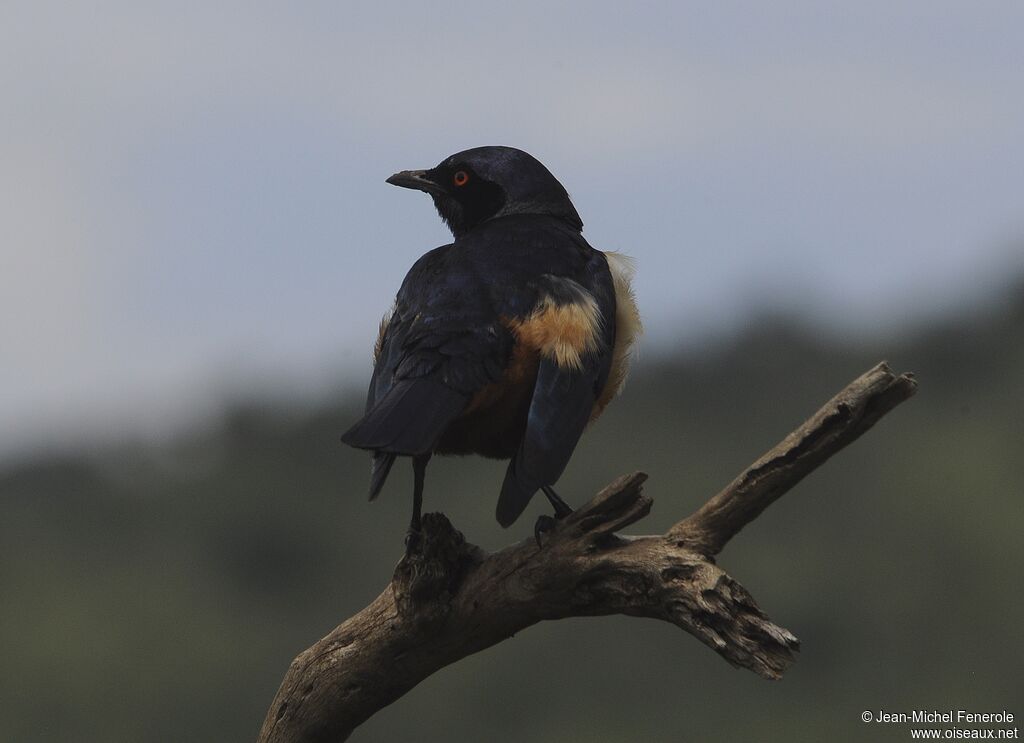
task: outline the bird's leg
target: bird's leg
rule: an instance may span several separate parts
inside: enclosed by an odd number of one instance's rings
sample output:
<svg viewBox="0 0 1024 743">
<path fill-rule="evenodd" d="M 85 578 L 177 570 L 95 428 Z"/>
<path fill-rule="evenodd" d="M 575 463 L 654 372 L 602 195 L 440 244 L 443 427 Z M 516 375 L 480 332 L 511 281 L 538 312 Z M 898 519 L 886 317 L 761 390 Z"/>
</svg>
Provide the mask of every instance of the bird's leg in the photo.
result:
<svg viewBox="0 0 1024 743">
<path fill-rule="evenodd" d="M 564 518 L 573 512 L 573 509 L 563 500 L 558 495 L 550 486 L 542 486 L 542 491 L 556 512 L 553 517 L 545 514 L 538 517 L 534 528 L 535 538 L 539 548 L 541 545 L 541 535 L 553 529 L 559 520 Z"/>
<path fill-rule="evenodd" d="M 421 529 L 421 516 L 423 493 L 426 467 L 431 454 L 413 456 L 414 483 L 413 506 L 413 512 L 406 538 L 406 544 L 407 552 L 413 552 L 419 548 L 422 534 Z"/>
<path fill-rule="evenodd" d="M 542 486 L 542 491 L 549 501 L 555 511 L 555 519 L 560 520 L 573 513 L 573 509 L 563 500 L 559 496 L 550 486 Z"/>
</svg>

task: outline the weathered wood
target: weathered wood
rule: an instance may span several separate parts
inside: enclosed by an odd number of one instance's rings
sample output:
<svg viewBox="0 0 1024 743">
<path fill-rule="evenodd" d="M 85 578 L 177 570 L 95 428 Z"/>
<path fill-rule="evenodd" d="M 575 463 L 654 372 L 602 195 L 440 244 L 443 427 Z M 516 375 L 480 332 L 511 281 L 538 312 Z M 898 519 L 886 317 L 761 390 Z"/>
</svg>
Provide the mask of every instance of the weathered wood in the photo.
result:
<svg viewBox="0 0 1024 743">
<path fill-rule="evenodd" d="M 826 459 L 870 428 L 880 417 L 914 393 L 916 384 L 909 375 L 897 377 L 882 363 L 850 384 L 811 418 L 694 513 L 661 536 L 626 537 L 616 533 L 643 518 L 650 511 L 651 499 L 641 491 L 647 476 L 639 472 L 618 479 L 546 535 L 541 548 L 531 538 L 489 555 L 470 543 L 440 514 L 424 515 L 422 550 L 399 561 L 392 581 L 372 603 L 294 659 L 269 710 L 258 739 L 260 743 L 306 743 L 344 741 L 357 726 L 437 670 L 499 642 L 540 621 L 575 616 L 621 614 L 656 618 L 673 623 L 698 638 L 735 666 L 747 668 L 767 679 L 778 679 L 792 662 L 800 643 L 790 632 L 772 623 L 740 584 L 714 563 L 714 557 L 741 528 Z"/>
</svg>

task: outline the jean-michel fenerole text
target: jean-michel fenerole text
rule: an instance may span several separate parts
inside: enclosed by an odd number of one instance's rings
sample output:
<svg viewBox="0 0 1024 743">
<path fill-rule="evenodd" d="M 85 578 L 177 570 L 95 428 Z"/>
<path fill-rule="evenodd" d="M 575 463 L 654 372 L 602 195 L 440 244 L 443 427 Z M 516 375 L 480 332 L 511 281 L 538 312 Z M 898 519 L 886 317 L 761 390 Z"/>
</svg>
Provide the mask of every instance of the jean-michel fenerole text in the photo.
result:
<svg viewBox="0 0 1024 743">
<path fill-rule="evenodd" d="M 1015 720 L 1013 713 L 1006 711 L 977 713 L 964 710 L 915 710 L 911 712 L 895 712 L 883 710 L 878 710 L 875 714 L 874 722 L 889 723 L 1009 723 Z"/>
</svg>

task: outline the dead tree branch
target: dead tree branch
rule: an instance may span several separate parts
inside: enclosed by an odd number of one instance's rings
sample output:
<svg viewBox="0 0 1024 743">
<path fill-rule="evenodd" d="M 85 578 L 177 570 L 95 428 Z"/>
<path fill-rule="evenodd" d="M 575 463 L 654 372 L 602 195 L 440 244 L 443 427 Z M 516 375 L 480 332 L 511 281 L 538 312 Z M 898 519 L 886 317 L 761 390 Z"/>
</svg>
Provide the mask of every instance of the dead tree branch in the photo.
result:
<svg viewBox="0 0 1024 743">
<path fill-rule="evenodd" d="M 344 741 L 358 725 L 439 669 L 497 643 L 542 620 L 614 614 L 657 618 L 674 624 L 698 638 L 735 666 L 747 668 L 767 679 L 778 679 L 793 661 L 799 642 L 789 631 L 772 623 L 745 589 L 714 562 L 714 558 L 735 534 L 815 468 L 870 428 L 891 409 L 914 394 L 917 386 L 911 375 L 895 376 L 883 362 L 852 382 L 808 420 L 697 510 L 663 535 L 632 537 L 617 534 L 649 513 L 652 500 L 642 492 L 643 472 L 621 477 L 549 532 L 541 549 L 531 538 L 489 555 L 467 542 L 442 514 L 426 514 L 421 552 L 398 563 L 391 584 L 368 606 L 294 659 L 271 705 L 259 736 L 259 743 L 307 743 Z"/>
</svg>

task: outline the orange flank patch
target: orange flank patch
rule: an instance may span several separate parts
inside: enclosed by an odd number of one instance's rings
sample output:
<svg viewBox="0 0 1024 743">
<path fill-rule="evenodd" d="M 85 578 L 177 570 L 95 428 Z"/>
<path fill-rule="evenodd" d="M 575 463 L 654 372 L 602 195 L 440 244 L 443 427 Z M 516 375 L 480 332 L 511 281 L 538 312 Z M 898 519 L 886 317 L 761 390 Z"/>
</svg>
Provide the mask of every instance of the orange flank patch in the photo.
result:
<svg viewBox="0 0 1024 743">
<path fill-rule="evenodd" d="M 553 359 L 559 367 L 574 371 L 582 369 L 582 355 L 598 349 L 601 318 L 596 302 L 588 295 L 582 302 L 558 305 L 549 299 L 544 299 L 526 319 L 507 320 L 506 324 L 515 335 L 519 343 L 547 358 Z"/>
</svg>

